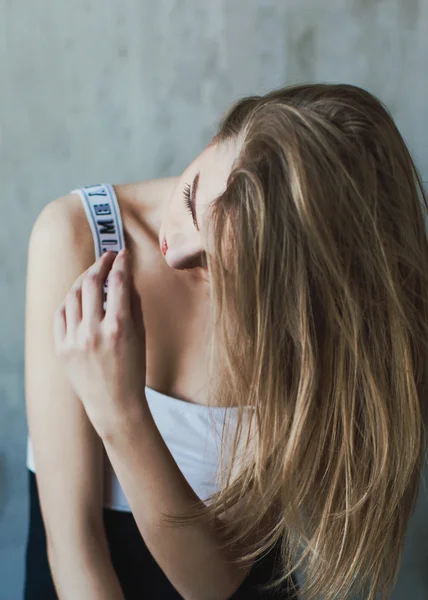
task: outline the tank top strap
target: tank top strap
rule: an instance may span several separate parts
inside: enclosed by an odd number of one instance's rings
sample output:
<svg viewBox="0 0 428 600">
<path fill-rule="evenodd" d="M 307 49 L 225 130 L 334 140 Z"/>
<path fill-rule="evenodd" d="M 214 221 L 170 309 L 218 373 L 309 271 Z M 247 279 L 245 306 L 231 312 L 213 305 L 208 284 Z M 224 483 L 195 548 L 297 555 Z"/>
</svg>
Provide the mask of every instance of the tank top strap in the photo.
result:
<svg viewBox="0 0 428 600">
<path fill-rule="evenodd" d="M 124 238 L 123 225 L 118 202 L 113 186 L 107 182 L 102 184 L 95 184 L 72 190 L 70 193 L 77 193 L 81 198 L 87 218 L 91 227 L 94 243 L 96 259 L 100 258 L 104 253 L 110 250 L 118 252 L 125 246 Z M 108 284 L 108 276 L 104 284 L 104 302 L 103 307 L 106 308 L 106 304 Z"/>
</svg>

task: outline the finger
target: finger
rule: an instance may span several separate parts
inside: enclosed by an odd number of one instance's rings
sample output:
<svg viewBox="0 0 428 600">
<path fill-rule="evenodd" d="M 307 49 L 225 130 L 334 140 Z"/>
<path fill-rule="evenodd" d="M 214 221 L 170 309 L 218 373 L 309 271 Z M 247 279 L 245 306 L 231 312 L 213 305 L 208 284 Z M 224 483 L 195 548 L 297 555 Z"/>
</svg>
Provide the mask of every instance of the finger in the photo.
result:
<svg viewBox="0 0 428 600">
<path fill-rule="evenodd" d="M 89 268 L 82 272 L 76 279 L 73 284 L 72 288 L 69 289 L 76 288 L 81 287 L 82 283 L 88 272 L 91 267 L 89 267 Z"/>
<path fill-rule="evenodd" d="M 79 284 L 75 282 L 70 289 L 66 296 L 65 301 L 65 314 L 67 333 L 72 334 L 76 329 L 80 323 L 82 315 L 81 302 L 81 289 Z"/>
<path fill-rule="evenodd" d="M 109 283 L 107 303 L 105 316 L 106 322 L 112 322 L 116 319 L 117 315 L 123 316 L 130 313 L 130 301 L 129 282 L 130 276 L 129 257 L 127 252 L 123 249 L 119 253 L 109 274 Z"/>
<path fill-rule="evenodd" d="M 54 340 L 56 348 L 59 349 L 63 343 L 66 336 L 66 326 L 65 309 L 65 305 L 63 301 L 58 307 L 54 314 L 53 327 Z"/>
<path fill-rule="evenodd" d="M 111 257 L 113 259 L 117 254 L 117 252 L 113 251 L 106 251 L 89 267 L 78 276 L 73 285 L 82 285 L 85 278 L 91 269 L 97 265 L 100 261 L 103 261 L 105 256 L 107 255 Z"/>
<path fill-rule="evenodd" d="M 88 269 L 82 281 L 82 319 L 86 322 L 90 322 L 94 320 L 101 321 L 104 316 L 104 311 L 103 307 L 104 299 L 104 284 L 109 275 L 112 266 L 113 265 L 117 255 L 114 251 L 107 251 Z"/>
</svg>

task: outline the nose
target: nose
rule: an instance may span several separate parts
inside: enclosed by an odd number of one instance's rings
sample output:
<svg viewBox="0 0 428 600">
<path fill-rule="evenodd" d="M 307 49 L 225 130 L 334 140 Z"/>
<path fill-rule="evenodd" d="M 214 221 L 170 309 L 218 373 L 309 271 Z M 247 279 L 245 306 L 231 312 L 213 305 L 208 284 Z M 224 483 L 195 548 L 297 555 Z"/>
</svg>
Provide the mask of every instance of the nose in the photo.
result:
<svg viewBox="0 0 428 600">
<path fill-rule="evenodd" d="M 166 255 L 168 248 L 168 247 L 165 235 L 164 235 L 161 248 L 163 254 Z"/>
</svg>

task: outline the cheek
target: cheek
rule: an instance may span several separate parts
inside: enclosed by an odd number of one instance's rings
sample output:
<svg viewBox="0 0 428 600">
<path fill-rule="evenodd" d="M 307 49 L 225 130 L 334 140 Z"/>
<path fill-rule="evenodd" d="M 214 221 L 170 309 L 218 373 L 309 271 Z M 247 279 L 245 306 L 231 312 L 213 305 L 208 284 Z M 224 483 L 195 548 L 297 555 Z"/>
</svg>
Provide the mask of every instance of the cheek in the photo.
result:
<svg viewBox="0 0 428 600">
<path fill-rule="evenodd" d="M 162 228 L 164 228 L 165 232 L 173 227 L 176 220 L 177 220 L 177 216 L 179 204 L 179 187 L 177 186 L 174 190 L 167 202 L 165 204 L 162 216 Z"/>
<path fill-rule="evenodd" d="M 178 231 L 182 229 L 185 224 L 186 216 L 185 208 L 182 202 L 180 194 L 176 193 L 171 200 L 167 209 L 164 220 L 165 226 L 171 233 L 171 234 Z"/>
</svg>

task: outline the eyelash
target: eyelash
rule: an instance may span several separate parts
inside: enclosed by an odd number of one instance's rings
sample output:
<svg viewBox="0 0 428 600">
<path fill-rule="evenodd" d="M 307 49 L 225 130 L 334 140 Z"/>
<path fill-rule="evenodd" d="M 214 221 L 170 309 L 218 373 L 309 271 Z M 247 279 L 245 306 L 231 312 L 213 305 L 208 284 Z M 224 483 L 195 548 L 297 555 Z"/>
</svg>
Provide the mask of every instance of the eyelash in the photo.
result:
<svg viewBox="0 0 428 600">
<path fill-rule="evenodd" d="M 183 191 L 184 198 L 185 204 L 187 208 L 193 219 L 194 220 L 193 210 L 192 207 L 190 197 L 190 192 L 191 188 L 190 184 L 185 184 L 185 187 Z"/>
</svg>

